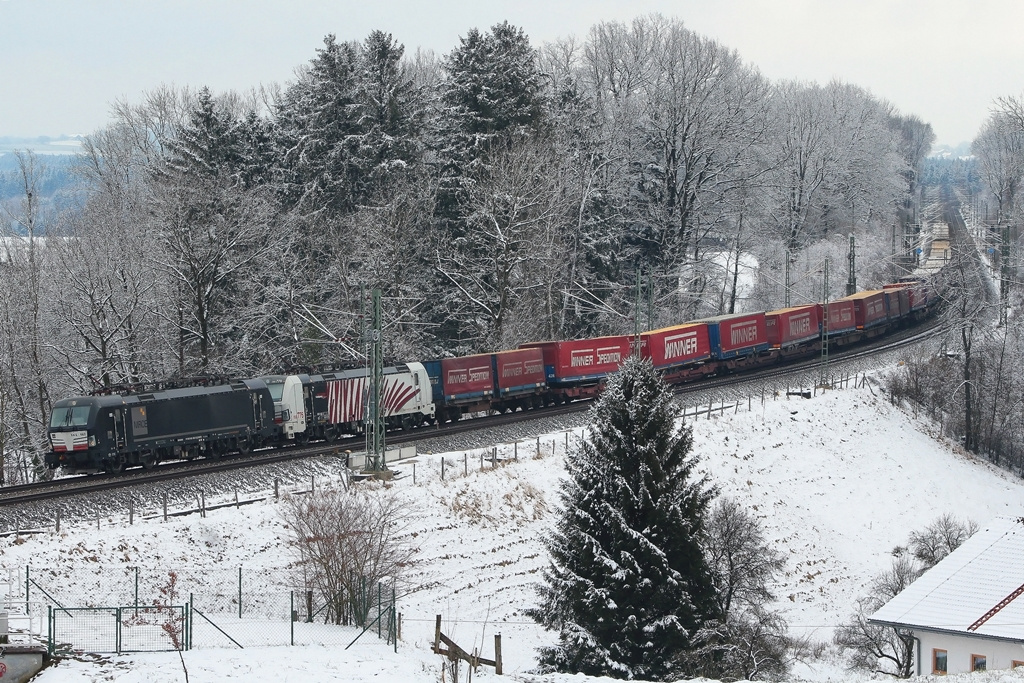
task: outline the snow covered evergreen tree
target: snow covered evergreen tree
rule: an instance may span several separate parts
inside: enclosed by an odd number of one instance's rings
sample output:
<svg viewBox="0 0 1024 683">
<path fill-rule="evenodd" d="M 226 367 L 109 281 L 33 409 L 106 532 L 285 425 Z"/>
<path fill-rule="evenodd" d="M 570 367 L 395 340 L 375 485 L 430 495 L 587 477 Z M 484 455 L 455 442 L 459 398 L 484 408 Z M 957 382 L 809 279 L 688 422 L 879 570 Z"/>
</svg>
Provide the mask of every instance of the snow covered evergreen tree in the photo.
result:
<svg viewBox="0 0 1024 683">
<path fill-rule="evenodd" d="M 544 111 L 544 83 L 537 65 L 536 53 L 522 29 L 504 22 L 493 26 L 487 34 L 472 28 L 442 65 L 447 76 L 440 86 L 439 100 L 441 105 L 438 138 L 436 142 L 440 185 L 438 208 L 456 232 L 466 227 L 459 222 L 465 215 L 465 191 L 475 180 L 487 175 L 489 154 L 499 141 L 510 142 L 517 137 L 527 136 L 541 128 Z"/>
<path fill-rule="evenodd" d="M 665 679 L 685 674 L 683 662 L 695 633 L 705 622 L 718 617 L 713 582 L 700 544 L 706 511 L 714 493 L 707 480 L 694 472 L 698 459 L 691 455 L 692 438 L 690 428 L 677 428 L 672 394 L 649 362 L 634 357 L 627 360 L 612 379 L 592 411 L 593 434 L 566 463 L 569 476 L 562 489 L 563 513 L 548 544 L 551 560 L 539 589 L 541 603 L 530 615 L 542 624 L 559 632 L 559 644 L 541 650 L 540 661 L 545 669 L 624 678 Z"/>
</svg>

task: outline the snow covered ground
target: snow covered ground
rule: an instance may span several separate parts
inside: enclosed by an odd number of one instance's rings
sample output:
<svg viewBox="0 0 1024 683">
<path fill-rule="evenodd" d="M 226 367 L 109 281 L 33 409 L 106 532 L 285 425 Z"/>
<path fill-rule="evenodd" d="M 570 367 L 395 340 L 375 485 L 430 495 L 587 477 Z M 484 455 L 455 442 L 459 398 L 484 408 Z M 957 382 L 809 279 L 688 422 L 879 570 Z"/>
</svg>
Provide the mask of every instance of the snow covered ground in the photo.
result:
<svg viewBox="0 0 1024 683">
<path fill-rule="evenodd" d="M 762 405 L 759 397 L 723 414 L 694 420 L 694 446 L 723 494 L 739 498 L 755 511 L 788 560 L 777 602 L 794 633 L 827 643 L 835 626 L 847 619 L 857 598 L 874 575 L 889 566 L 892 548 L 906 543 L 908 534 L 948 512 L 983 523 L 995 515 L 1024 515 L 1024 485 L 1020 480 L 935 439 L 931 426 L 890 405 L 877 386 L 820 393 L 811 399 L 771 397 Z M 183 654 L 190 681 L 382 681 L 439 682 L 441 660 L 430 652 L 435 614 L 442 614 L 445 633 L 467 650 L 477 646 L 490 657 L 494 633 L 501 633 L 506 676 L 500 678 L 484 666 L 473 678 L 551 683 L 594 681 L 583 677 L 532 675 L 534 649 L 553 640 L 521 613 L 534 601 L 532 588 L 545 561 L 542 541 L 552 521 L 565 449 L 565 433 L 543 436 L 539 458 L 535 442 L 521 442 L 515 462 L 511 445 L 498 446 L 506 464 L 480 469 L 479 452 L 446 454 L 446 479 L 440 480 L 441 455 L 417 455 L 415 485 L 410 463 L 404 463 L 394 489 L 406 499 L 413 522 L 407 533 L 419 552 L 412 580 L 421 589 L 399 598 L 404 633 L 397 652 L 369 633 L 346 651 L 347 636 L 327 645 L 194 649 Z M 33 575 L 74 605 L 123 601 L 134 566 L 140 567 L 144 594 L 173 568 L 178 573 L 181 591 L 202 591 L 204 582 L 237 580 L 237 567 L 244 567 L 247 594 L 279 595 L 291 556 L 278 504 L 269 502 L 164 520 L 157 518 L 127 526 L 124 519 L 105 517 L 98 531 L 95 522 L 64 523 L 61 531 L 1 541 L 3 567 L 21 570 L 31 563 Z M 62 661 L 39 676 L 41 683 L 92 681 L 184 681 L 182 663 L 174 652 L 81 658 Z M 797 664 L 792 676 L 803 680 L 859 681 L 868 677 L 847 672 L 827 647 L 820 659 Z M 993 672 L 973 675 L 971 681 L 1023 680 L 1022 673 Z"/>
</svg>

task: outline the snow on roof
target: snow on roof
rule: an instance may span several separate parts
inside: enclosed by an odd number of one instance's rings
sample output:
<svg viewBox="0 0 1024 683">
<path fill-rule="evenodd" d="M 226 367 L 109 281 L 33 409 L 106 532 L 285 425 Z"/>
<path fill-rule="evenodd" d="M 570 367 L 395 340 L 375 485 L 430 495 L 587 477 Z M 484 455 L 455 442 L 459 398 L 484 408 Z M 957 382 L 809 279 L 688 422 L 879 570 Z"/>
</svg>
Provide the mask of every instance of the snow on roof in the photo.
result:
<svg viewBox="0 0 1024 683">
<path fill-rule="evenodd" d="M 884 624 L 1024 641 L 1024 579 L 1024 518 L 999 517 L 995 519 L 872 615 L 871 621 Z"/>
</svg>

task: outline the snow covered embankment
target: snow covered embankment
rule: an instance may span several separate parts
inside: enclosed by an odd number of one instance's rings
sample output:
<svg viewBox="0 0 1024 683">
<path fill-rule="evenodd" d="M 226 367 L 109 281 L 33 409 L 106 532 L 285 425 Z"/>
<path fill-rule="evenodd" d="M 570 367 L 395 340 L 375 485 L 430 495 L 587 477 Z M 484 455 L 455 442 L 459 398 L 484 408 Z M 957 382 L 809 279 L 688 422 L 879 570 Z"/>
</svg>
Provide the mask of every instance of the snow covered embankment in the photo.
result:
<svg viewBox="0 0 1024 683">
<path fill-rule="evenodd" d="M 1016 478 L 933 440 L 927 428 L 868 389 L 828 392 L 811 399 L 755 399 L 751 410 L 694 421 L 694 449 L 724 495 L 738 497 L 760 516 L 768 533 L 788 559 L 784 580 L 777 590 L 778 604 L 795 634 L 828 641 L 832 628 L 848 618 L 858 595 L 874 575 L 889 565 L 892 547 L 905 543 L 908 534 L 947 512 L 984 522 L 995 515 L 1021 515 L 1024 487 Z M 417 477 L 405 476 L 394 485 L 413 515 L 407 537 L 419 547 L 412 581 L 422 588 L 400 599 L 404 635 L 397 655 L 377 640 L 365 637 L 347 651 L 339 647 L 280 647 L 239 650 L 197 649 L 184 653 L 191 681 L 249 681 L 269 676 L 283 681 L 440 681 L 440 659 L 429 652 L 435 614 L 442 614 L 445 632 L 464 648 L 479 647 L 489 657 L 494 633 L 501 632 L 506 676 L 500 679 L 484 669 L 473 676 L 482 680 L 585 681 L 582 677 L 529 675 L 535 648 L 553 639 L 521 614 L 534 600 L 532 589 L 544 564 L 543 538 L 552 522 L 564 451 L 564 435 L 544 437 L 542 457 L 536 458 L 532 447 L 520 446 L 519 461 L 480 470 L 479 452 L 470 452 L 465 476 L 463 452 L 446 454 L 446 480 L 440 481 L 440 454 L 417 457 Z M 95 566 L 110 572 L 137 564 L 155 575 L 175 568 L 186 582 L 198 582 L 244 565 L 247 577 L 277 577 L 292 558 L 277 505 L 269 503 L 168 521 L 97 529 L 87 524 L 66 526 L 60 534 L 40 535 L 4 548 L 4 567 L 47 567 L 75 593 L 99 604 L 106 588 L 96 583 Z M 96 662 L 66 662 L 39 677 L 43 683 L 96 680 L 157 682 L 184 679 L 179 660 L 172 652 L 106 658 Z M 845 672 L 831 660 L 799 664 L 793 676 L 813 680 L 867 680 L 866 676 Z M 1021 680 L 1017 673 L 991 672 L 969 680 Z"/>
</svg>

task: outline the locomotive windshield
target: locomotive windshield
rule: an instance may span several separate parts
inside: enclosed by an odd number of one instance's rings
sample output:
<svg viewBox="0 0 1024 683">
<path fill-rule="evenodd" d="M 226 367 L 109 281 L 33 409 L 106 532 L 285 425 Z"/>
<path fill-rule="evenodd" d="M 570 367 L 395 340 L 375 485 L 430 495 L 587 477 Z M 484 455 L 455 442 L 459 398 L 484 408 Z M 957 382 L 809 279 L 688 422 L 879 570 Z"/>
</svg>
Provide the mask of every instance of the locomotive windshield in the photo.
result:
<svg viewBox="0 0 1024 683">
<path fill-rule="evenodd" d="M 285 377 L 275 376 L 263 377 L 263 379 L 271 394 L 272 400 L 275 402 L 281 402 L 283 395 L 284 381 Z"/>
<path fill-rule="evenodd" d="M 88 425 L 88 419 L 91 406 L 85 405 L 83 406 L 71 406 L 55 408 L 52 413 L 50 423 L 50 428 L 67 427 L 84 427 Z"/>
</svg>

